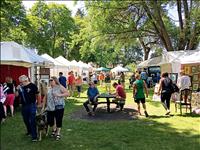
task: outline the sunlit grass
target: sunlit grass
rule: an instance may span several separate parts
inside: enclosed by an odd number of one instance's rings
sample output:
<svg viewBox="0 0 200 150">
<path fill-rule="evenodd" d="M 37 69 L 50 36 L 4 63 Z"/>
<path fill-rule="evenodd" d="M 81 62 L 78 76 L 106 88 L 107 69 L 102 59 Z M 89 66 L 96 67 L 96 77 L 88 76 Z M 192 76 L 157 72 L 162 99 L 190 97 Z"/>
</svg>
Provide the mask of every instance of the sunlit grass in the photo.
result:
<svg viewBox="0 0 200 150">
<path fill-rule="evenodd" d="M 141 117 L 138 119 L 123 121 L 114 120 L 112 121 L 100 121 L 76 120 L 70 118 L 70 114 L 82 107 L 82 103 L 87 99 L 86 96 L 87 85 L 84 85 L 82 95 L 81 93 L 81 98 L 73 98 L 71 97 L 66 100 L 65 113 L 62 131 L 62 137 L 60 141 L 56 141 L 48 137 L 44 137 L 42 142 L 32 143 L 29 137 L 24 136 L 25 130 L 19 107 L 16 111 L 15 117 L 7 119 L 5 123 L 1 127 L 1 150 L 40 150 L 44 149 L 53 150 L 57 149 L 76 150 L 134 150 L 132 149 L 141 150 L 163 150 L 186 149 L 195 150 L 199 148 L 200 144 L 200 117 L 198 116 L 188 114 L 184 114 L 184 116 L 180 116 L 179 113 L 174 113 L 174 104 L 171 102 L 171 111 L 174 116 L 170 117 L 165 117 L 165 111 L 160 102 L 152 102 L 152 90 L 147 102 L 147 109 L 150 116 L 149 118 Z M 136 105 L 132 98 L 132 89 L 128 90 L 128 86 L 126 87 L 127 95 L 127 100 L 126 105 L 131 106 L 136 110 Z M 105 88 L 98 86 L 100 93 L 105 92 Z"/>
</svg>

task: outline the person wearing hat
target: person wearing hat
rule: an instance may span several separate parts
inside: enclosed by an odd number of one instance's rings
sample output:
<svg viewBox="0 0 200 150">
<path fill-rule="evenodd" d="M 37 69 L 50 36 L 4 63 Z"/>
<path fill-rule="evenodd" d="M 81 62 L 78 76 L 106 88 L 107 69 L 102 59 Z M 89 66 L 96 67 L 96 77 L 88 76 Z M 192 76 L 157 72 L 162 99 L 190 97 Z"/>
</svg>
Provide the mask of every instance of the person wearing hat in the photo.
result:
<svg viewBox="0 0 200 150">
<path fill-rule="evenodd" d="M 180 91 L 184 91 L 186 93 L 182 94 L 185 96 L 183 98 L 185 102 L 187 102 L 188 94 L 189 94 L 189 90 L 191 85 L 191 81 L 189 76 L 185 74 L 185 72 L 186 71 L 182 70 L 180 72 L 180 78 L 178 80 L 177 84 L 180 90 Z"/>
</svg>

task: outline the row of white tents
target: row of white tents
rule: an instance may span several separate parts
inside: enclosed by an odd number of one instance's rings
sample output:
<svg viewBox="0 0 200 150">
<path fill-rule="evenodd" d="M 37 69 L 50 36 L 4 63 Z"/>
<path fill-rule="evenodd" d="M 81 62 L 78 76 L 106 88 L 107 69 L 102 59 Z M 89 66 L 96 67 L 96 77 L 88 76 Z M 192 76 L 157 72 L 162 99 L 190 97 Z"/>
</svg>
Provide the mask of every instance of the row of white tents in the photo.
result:
<svg viewBox="0 0 200 150">
<path fill-rule="evenodd" d="M 48 55 L 49 54 L 44 54 L 40 56 L 34 52 L 34 51 L 23 46 L 15 42 L 11 41 L 9 42 L 1 42 L 1 47 L 0 51 L 1 57 L 1 65 L 5 65 L 9 66 L 9 65 L 22 67 L 29 68 L 28 74 L 30 78 L 34 81 L 33 77 L 36 73 L 34 69 L 38 67 L 50 68 L 50 75 L 53 76 L 58 76 L 59 72 L 63 72 L 66 76 L 68 72 L 73 71 L 78 75 L 78 74 L 82 75 L 84 72 L 87 76 L 92 69 L 92 66 L 81 61 L 78 62 L 74 60 L 73 61 L 69 61 L 63 57 L 61 56 L 60 56 L 56 58 L 55 59 Z"/>
<path fill-rule="evenodd" d="M 44 54 L 40 56 L 42 57 L 52 62 L 53 62 L 54 66 L 50 69 L 51 71 L 51 75 L 53 76 L 57 76 L 59 71 L 60 72 L 66 73 L 72 71 L 73 71 L 77 74 L 81 75 L 84 74 L 88 75 L 90 70 L 91 72 L 93 68 L 90 64 L 87 64 L 81 61 L 78 62 L 75 60 L 70 61 L 66 59 L 62 56 L 60 56 L 56 58 L 55 59 L 48 55 L 49 54 Z"/>
</svg>

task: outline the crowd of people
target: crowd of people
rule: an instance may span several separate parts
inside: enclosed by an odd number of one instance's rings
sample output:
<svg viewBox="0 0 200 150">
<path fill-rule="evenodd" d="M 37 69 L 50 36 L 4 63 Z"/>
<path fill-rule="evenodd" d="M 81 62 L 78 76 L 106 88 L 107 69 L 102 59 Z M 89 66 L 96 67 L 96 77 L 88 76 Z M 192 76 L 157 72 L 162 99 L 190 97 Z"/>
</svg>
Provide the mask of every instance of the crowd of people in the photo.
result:
<svg viewBox="0 0 200 150">
<path fill-rule="evenodd" d="M 82 91 L 83 78 L 79 75 L 76 77 L 74 76 L 73 71 L 69 72 L 67 77 L 64 76 L 62 72 L 60 72 L 58 78 L 54 76 L 49 79 L 49 88 L 45 82 L 41 81 L 39 88 L 33 83 L 30 82 L 29 78 L 25 75 L 21 75 L 19 78 L 20 85 L 17 86 L 11 77 L 6 77 L 4 84 L 0 84 L 1 95 L 0 108 L 0 121 L 3 122 L 8 115 L 7 108 L 10 108 L 10 113 L 13 118 L 14 114 L 14 101 L 17 96 L 19 96 L 21 105 L 22 113 L 23 120 L 27 130 L 26 135 L 31 137 L 33 142 L 37 141 L 36 122 L 35 118 L 37 111 L 37 107 L 41 107 L 41 111 L 47 111 L 47 122 L 51 130 L 51 136 L 58 140 L 61 138 L 61 131 L 64 113 L 65 101 L 65 97 L 74 96 L 75 88 L 77 89 L 78 96 L 79 98 Z M 107 94 L 113 95 L 116 97 L 112 101 L 116 103 L 116 108 L 118 108 L 122 111 L 126 101 L 125 79 L 125 75 L 122 71 L 118 80 L 119 81 L 111 83 L 112 78 L 113 80 L 112 74 L 102 72 L 98 75 L 94 72 L 91 76 L 89 83 L 89 86 L 87 90 L 87 100 L 83 104 L 84 107 L 89 116 L 95 116 L 95 111 L 97 107 L 98 103 L 98 97 L 100 93 L 97 87 L 98 82 L 100 86 L 106 85 L 105 87 Z M 129 80 L 130 83 L 129 88 L 133 89 L 132 95 L 133 99 L 137 105 L 137 110 L 139 115 L 141 115 L 140 103 L 142 105 L 145 117 L 150 116 L 147 112 L 147 107 L 145 103 L 148 97 L 147 74 L 144 72 L 134 72 Z M 161 95 L 161 101 L 166 111 L 166 115 L 170 115 L 170 98 L 173 92 L 175 83 L 169 78 L 169 74 L 166 72 L 161 75 L 159 82 L 158 95 Z M 177 85 L 180 90 L 184 90 L 185 94 L 183 98 L 185 102 L 187 99 L 187 92 L 191 84 L 190 78 L 182 70 L 180 73 L 181 76 L 178 80 Z M 111 88 L 111 84 L 116 91 L 112 93 Z M 93 105 L 92 111 L 88 106 L 89 104 Z"/>
</svg>

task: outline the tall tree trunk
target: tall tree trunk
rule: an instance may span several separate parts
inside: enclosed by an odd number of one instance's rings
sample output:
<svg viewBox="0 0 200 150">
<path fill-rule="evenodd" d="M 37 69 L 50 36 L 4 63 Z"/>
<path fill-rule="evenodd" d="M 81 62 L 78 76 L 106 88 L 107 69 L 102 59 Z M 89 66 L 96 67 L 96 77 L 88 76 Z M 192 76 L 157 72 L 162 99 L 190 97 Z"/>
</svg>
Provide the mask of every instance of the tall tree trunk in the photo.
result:
<svg viewBox="0 0 200 150">
<path fill-rule="evenodd" d="M 174 50 L 172 46 L 172 43 L 169 37 L 168 33 L 166 29 L 163 21 L 161 15 L 161 8 L 162 7 L 158 6 L 157 1 L 151 1 L 151 2 L 153 6 L 153 10 L 156 12 L 152 13 L 149 8 L 145 1 L 142 1 L 142 3 L 146 12 L 152 23 L 159 37 L 167 51 L 172 51 Z"/>
<path fill-rule="evenodd" d="M 182 13 L 182 9 L 181 0 L 177 0 L 177 8 L 179 20 L 180 33 L 179 38 L 178 46 L 178 50 L 183 50 L 185 47 L 185 35 L 183 22 Z"/>
<path fill-rule="evenodd" d="M 148 59 L 151 48 L 145 45 L 145 44 L 142 38 L 139 38 L 140 43 L 144 50 L 144 60 L 147 60 Z"/>
<path fill-rule="evenodd" d="M 183 0 L 184 11 L 185 17 L 185 28 L 184 26 L 185 34 L 185 42 L 187 46 L 187 50 L 189 48 L 190 38 L 191 35 L 189 34 L 191 34 L 190 29 L 190 12 L 188 6 L 188 2 L 185 0 Z"/>
</svg>

